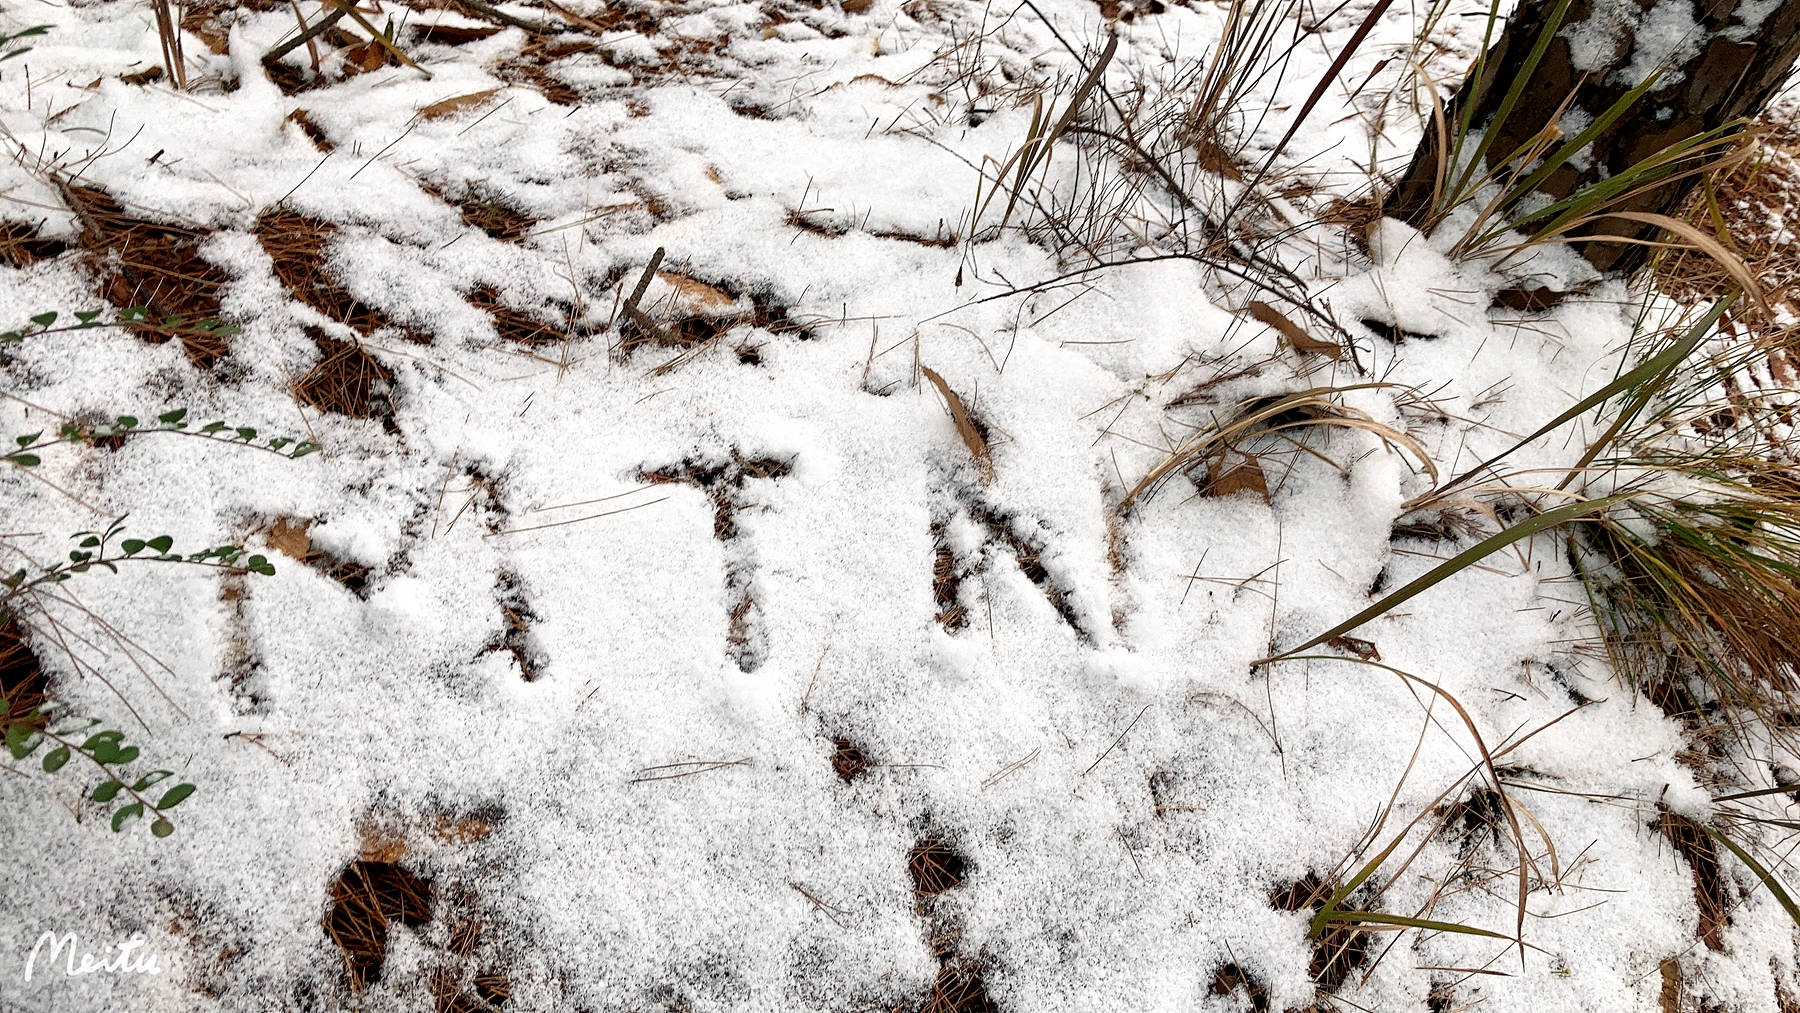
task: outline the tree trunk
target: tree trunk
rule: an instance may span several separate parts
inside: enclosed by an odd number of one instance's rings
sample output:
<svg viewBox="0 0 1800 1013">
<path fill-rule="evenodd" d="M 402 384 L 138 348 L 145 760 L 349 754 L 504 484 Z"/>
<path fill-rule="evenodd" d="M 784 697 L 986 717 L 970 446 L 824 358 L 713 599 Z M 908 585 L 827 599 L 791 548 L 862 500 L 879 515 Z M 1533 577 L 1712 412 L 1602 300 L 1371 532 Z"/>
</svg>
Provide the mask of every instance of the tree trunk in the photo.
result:
<svg viewBox="0 0 1800 1013">
<path fill-rule="evenodd" d="M 1453 130 L 1463 109 L 1473 104 L 1472 129 L 1488 129 L 1495 136 L 1488 148 L 1491 158 L 1504 158 L 1541 132 L 1572 94 L 1560 126 L 1571 137 L 1659 66 L 1665 67 L 1662 78 L 1595 140 L 1587 156 L 1562 165 L 1539 189 L 1552 198 L 1566 197 L 1585 185 L 1613 176 L 1672 144 L 1761 111 L 1780 88 L 1800 53 L 1800 0 L 1713 0 L 1710 8 L 1698 10 L 1690 0 L 1571 0 L 1561 26 L 1505 122 L 1491 122 L 1555 7 L 1557 0 L 1521 0 L 1485 61 L 1479 81 L 1473 71 L 1445 112 Z M 1441 146 L 1435 123 L 1426 132 L 1408 170 L 1391 193 L 1385 213 L 1418 226 L 1430 215 Z M 1585 257 L 1601 271 L 1631 272 L 1642 265 L 1650 248 L 1630 243 L 1593 242 L 1581 244 Z M 1692 177 L 1657 188 L 1616 209 L 1669 214 L 1677 210 L 1695 182 Z M 1658 229 L 1610 219 L 1584 227 L 1584 232 L 1654 240 Z"/>
</svg>

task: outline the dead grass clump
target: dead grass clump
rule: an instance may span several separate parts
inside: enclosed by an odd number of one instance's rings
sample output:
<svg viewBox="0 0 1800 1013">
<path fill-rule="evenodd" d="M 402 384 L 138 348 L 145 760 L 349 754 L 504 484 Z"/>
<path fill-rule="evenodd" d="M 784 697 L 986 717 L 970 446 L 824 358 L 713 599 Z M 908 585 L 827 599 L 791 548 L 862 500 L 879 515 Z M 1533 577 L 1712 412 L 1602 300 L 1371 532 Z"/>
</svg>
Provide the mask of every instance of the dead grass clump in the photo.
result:
<svg viewBox="0 0 1800 1013">
<path fill-rule="evenodd" d="M 1175 448 L 1122 498 L 1117 510 L 1127 512 L 1177 474 L 1189 476 L 1202 491 L 1212 482 L 1223 456 L 1231 452 L 1253 458 L 1266 457 L 1255 452 L 1273 437 L 1280 443 L 1293 444 L 1302 433 L 1331 429 L 1360 430 L 1376 436 L 1391 450 L 1405 450 L 1437 481 L 1437 468 L 1422 446 L 1401 430 L 1378 421 L 1362 411 L 1342 403 L 1341 394 L 1365 386 L 1325 387 L 1246 399 L 1217 414 Z M 1254 488 L 1246 477 L 1240 479 L 1238 488 Z"/>
<path fill-rule="evenodd" d="M 320 354 L 320 361 L 295 383 L 294 394 L 302 403 L 317 410 L 333 412 L 354 418 L 382 420 L 386 427 L 393 428 L 394 375 L 359 342 L 347 342 L 326 336 L 322 332 L 309 328 L 308 332 Z"/>
<path fill-rule="evenodd" d="M 1723 169 L 1704 180 L 1677 217 L 1716 239 L 1740 258 L 1767 294 L 1771 308 L 1785 310 L 1788 318 L 1800 313 L 1800 240 L 1790 224 L 1792 209 L 1800 197 L 1800 125 L 1763 120 L 1739 145 L 1754 152 L 1748 157 L 1723 159 Z M 1739 283 L 1719 260 L 1691 247 L 1676 246 L 1653 260 L 1653 276 L 1661 289 L 1682 302 L 1696 304 L 1718 299 L 1736 290 Z M 1766 330 L 1772 322 L 1759 320 Z"/>
<path fill-rule="evenodd" d="M 1696 483 L 1679 496 L 1649 495 L 1633 499 L 1625 516 L 1604 515 L 1575 532 L 1582 575 L 1598 615 L 1610 660 L 1642 689 L 1662 695 L 1672 716 L 1700 716 L 1720 705 L 1727 723 L 1742 725 L 1738 714 L 1754 714 L 1782 735 L 1783 718 L 1800 698 L 1800 492 L 1786 474 L 1789 463 L 1721 453 L 1669 462 L 1667 468 L 1645 474 L 1679 475 Z M 1651 467 L 1659 462 L 1648 458 L 1629 467 Z M 1698 695 L 1685 681 L 1706 687 Z"/>
<path fill-rule="evenodd" d="M 970 870 L 968 862 L 949 841 L 940 837 L 929 836 L 918 841 L 908 854 L 908 869 L 914 884 L 915 896 L 921 899 L 936 897 L 964 882 Z"/>
<path fill-rule="evenodd" d="M 109 193 L 92 187 L 64 183 L 61 188 L 65 200 L 83 225 L 79 244 L 100 279 L 97 295 L 119 308 L 143 308 L 148 319 L 128 326 L 142 339 L 159 344 L 176 337 L 188 357 L 198 368 L 212 368 L 229 353 L 227 338 L 216 330 L 194 326 L 220 317 L 220 293 L 229 278 L 222 269 L 201 258 L 198 252 L 207 234 L 197 229 L 155 222 L 128 213 Z"/>
<path fill-rule="evenodd" d="M 833 750 L 831 762 L 836 773 L 846 784 L 851 783 L 864 775 L 871 764 L 865 753 L 847 738 L 837 738 L 832 740 Z"/>
<path fill-rule="evenodd" d="M 1333 992 L 1342 986 L 1352 974 L 1366 965 L 1371 955 L 1368 932 L 1334 920 L 1312 944 L 1308 972 L 1321 991 Z M 1333 887 L 1315 874 L 1310 874 L 1290 883 L 1277 885 L 1269 894 L 1272 907 L 1288 912 L 1315 911 L 1322 910 L 1333 894 Z"/>
<path fill-rule="evenodd" d="M 1650 826 L 1664 837 L 1689 866 L 1694 880 L 1694 895 L 1699 914 L 1697 936 L 1710 950 L 1719 951 L 1723 949 L 1723 930 L 1730 924 L 1729 911 L 1731 904 L 1719 862 L 1717 850 L 1710 835 L 1695 821 L 1659 806 L 1659 818 Z"/>
<path fill-rule="evenodd" d="M 560 323 L 549 322 L 503 303 L 497 290 L 489 286 L 479 286 L 469 293 L 467 300 L 471 306 L 488 314 L 499 337 L 508 342 L 534 348 L 561 343 L 568 339 L 568 326 L 566 322 Z"/>
<path fill-rule="evenodd" d="M 42 238 L 37 228 L 27 223 L 9 220 L 0 222 L 0 263 L 5 263 L 15 268 L 21 268 L 62 255 L 69 248 L 61 240 Z"/>
<path fill-rule="evenodd" d="M 24 720 L 48 699 L 47 679 L 38 659 L 28 644 L 24 627 L 10 611 L 0 623 L 0 698 L 4 703 L 7 726 Z"/>
<path fill-rule="evenodd" d="M 351 988 L 359 992 L 379 979 L 387 951 L 391 923 L 417 928 L 431 921 L 434 896 L 432 883 L 390 862 L 359 859 L 350 863 L 331 885 L 323 930 L 343 955 Z"/>
<path fill-rule="evenodd" d="M 1000 1008 L 987 993 L 979 962 L 965 959 L 947 958 L 941 962 L 939 971 L 933 982 L 932 991 L 919 1013 L 999 1013 Z"/>
<path fill-rule="evenodd" d="M 297 300 L 332 320 L 350 327 L 365 335 L 384 328 L 398 330 L 409 340 L 422 343 L 428 339 L 394 323 L 381 311 L 365 304 L 351 295 L 330 274 L 326 249 L 338 229 L 334 224 L 283 207 L 263 213 L 256 222 L 254 233 L 273 263 L 274 273 Z"/>
<path fill-rule="evenodd" d="M 1267 990 L 1260 980 L 1234 962 L 1225 964 L 1216 971 L 1209 989 L 1210 994 L 1221 997 L 1231 997 L 1240 993 L 1249 1001 L 1252 1013 L 1266 1013 L 1270 1008 Z"/>
</svg>

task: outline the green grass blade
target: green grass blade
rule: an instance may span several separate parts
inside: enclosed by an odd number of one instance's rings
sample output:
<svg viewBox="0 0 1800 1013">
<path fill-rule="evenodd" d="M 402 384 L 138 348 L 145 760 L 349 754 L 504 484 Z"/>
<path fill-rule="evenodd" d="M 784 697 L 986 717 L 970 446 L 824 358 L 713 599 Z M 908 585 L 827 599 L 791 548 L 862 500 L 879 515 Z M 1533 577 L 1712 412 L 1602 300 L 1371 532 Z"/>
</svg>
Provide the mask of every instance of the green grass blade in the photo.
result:
<svg viewBox="0 0 1800 1013">
<path fill-rule="evenodd" d="M 1623 392 L 1633 389 L 1670 369 L 1694 350 L 1703 340 L 1711 327 L 1732 303 L 1734 298 L 1717 301 L 1709 313 L 1693 326 L 1683 338 L 1585 398 L 1531 434 L 1500 453 L 1485 460 L 1453 478 L 1437 490 L 1438 496 L 1458 486 L 1516 451 L 1573 419 Z"/>
<path fill-rule="evenodd" d="M 1472 175 L 1485 169 L 1484 161 L 1495 136 L 1495 130 L 1509 118 L 1527 83 L 1531 79 L 1555 36 L 1572 0 L 1559 0 L 1540 29 L 1524 65 L 1516 75 L 1500 105 L 1484 127 L 1482 139 L 1464 167 L 1462 176 L 1458 179 L 1455 192 L 1459 193 L 1466 188 Z"/>
<path fill-rule="evenodd" d="M 1328 920 L 1333 922 L 1395 925 L 1408 928 L 1482 936 L 1511 941 L 1510 937 L 1491 931 L 1457 923 L 1415 918 L 1407 916 L 1374 912 L 1348 911 L 1335 911 Z"/>
<path fill-rule="evenodd" d="M 1736 793 L 1717 797 L 1714 801 L 1719 802 L 1732 801 L 1800 791 L 1800 785 L 1785 785 L 1770 788 Z"/>
<path fill-rule="evenodd" d="M 1438 566 L 1340 624 L 1300 645 L 1256 662 L 1260 664 L 1283 659 L 1326 642 L 1335 637 L 1347 633 L 1515 542 L 1576 519 L 1599 512 L 1632 497 L 1633 493 L 1622 493 L 1602 498 L 1573 503 L 1550 510 L 1500 531 Z"/>
<path fill-rule="evenodd" d="M 1734 841 L 1727 836 L 1711 827 L 1701 825 L 1707 834 L 1730 851 L 1762 881 L 1796 924 L 1800 926 L 1800 908 L 1774 875 L 1759 863 Z"/>
</svg>

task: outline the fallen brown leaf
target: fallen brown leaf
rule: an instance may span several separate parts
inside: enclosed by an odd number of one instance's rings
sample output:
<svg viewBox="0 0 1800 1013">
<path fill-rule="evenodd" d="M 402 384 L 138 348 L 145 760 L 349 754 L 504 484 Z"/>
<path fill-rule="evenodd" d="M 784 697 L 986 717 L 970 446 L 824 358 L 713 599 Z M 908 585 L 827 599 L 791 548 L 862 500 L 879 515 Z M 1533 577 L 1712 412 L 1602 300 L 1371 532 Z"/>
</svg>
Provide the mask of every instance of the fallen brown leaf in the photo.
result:
<svg viewBox="0 0 1800 1013">
<path fill-rule="evenodd" d="M 305 560 L 311 551 L 311 544 L 308 532 L 312 521 L 283 518 L 276 521 L 267 533 L 266 540 L 270 547 L 296 560 Z"/>
<path fill-rule="evenodd" d="M 420 117 L 427 120 L 443 118 L 484 104 L 499 92 L 498 88 L 478 92 L 449 97 L 430 104 L 422 108 L 419 113 Z"/>
<path fill-rule="evenodd" d="M 962 400 L 939 374 L 930 368 L 921 365 L 922 373 L 937 389 L 949 408 L 956 428 L 963 441 L 975 459 L 984 483 L 991 483 L 994 477 L 994 471 L 987 443 Z"/>
<path fill-rule="evenodd" d="M 1241 492 L 1252 492 L 1267 502 L 1270 497 L 1265 474 L 1254 456 L 1243 454 L 1233 454 L 1231 460 L 1216 459 L 1208 464 L 1206 485 L 1202 491 L 1207 496 L 1229 496 Z"/>
<path fill-rule="evenodd" d="M 737 300 L 716 287 L 679 273 L 663 271 L 656 274 L 657 278 L 672 287 L 676 293 L 676 301 L 689 313 L 705 316 L 712 316 L 737 310 Z"/>
<path fill-rule="evenodd" d="M 1322 354 L 1334 360 L 1340 360 L 1343 355 L 1343 347 L 1337 343 L 1314 338 L 1280 311 L 1271 305 L 1260 301 L 1251 301 L 1246 309 L 1254 319 L 1279 331 L 1298 352 Z"/>
</svg>

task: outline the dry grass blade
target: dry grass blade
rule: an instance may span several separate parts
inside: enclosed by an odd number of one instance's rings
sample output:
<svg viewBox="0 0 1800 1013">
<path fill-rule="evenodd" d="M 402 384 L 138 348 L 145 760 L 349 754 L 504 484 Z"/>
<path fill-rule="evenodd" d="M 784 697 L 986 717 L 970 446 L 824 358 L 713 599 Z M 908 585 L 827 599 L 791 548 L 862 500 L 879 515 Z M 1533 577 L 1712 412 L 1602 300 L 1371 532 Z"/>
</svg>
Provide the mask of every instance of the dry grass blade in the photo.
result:
<svg viewBox="0 0 1800 1013">
<path fill-rule="evenodd" d="M 1436 466 L 1422 446 L 1406 434 L 1334 399 L 1344 391 L 1391 386 L 1382 382 L 1335 387 L 1321 387 L 1274 397 L 1254 398 L 1236 405 L 1224 418 L 1193 433 L 1154 467 L 1125 495 L 1118 508 L 1123 513 L 1173 475 L 1184 472 L 1211 459 L 1219 451 L 1255 437 L 1293 429 L 1322 426 L 1363 430 L 1412 453 L 1436 484 L 1438 477 Z"/>
<path fill-rule="evenodd" d="M 936 388 L 946 402 L 959 435 L 973 457 L 985 483 L 991 483 L 995 476 L 987 440 L 962 400 L 939 374 L 930 368 L 921 365 L 921 372 Z"/>
</svg>

